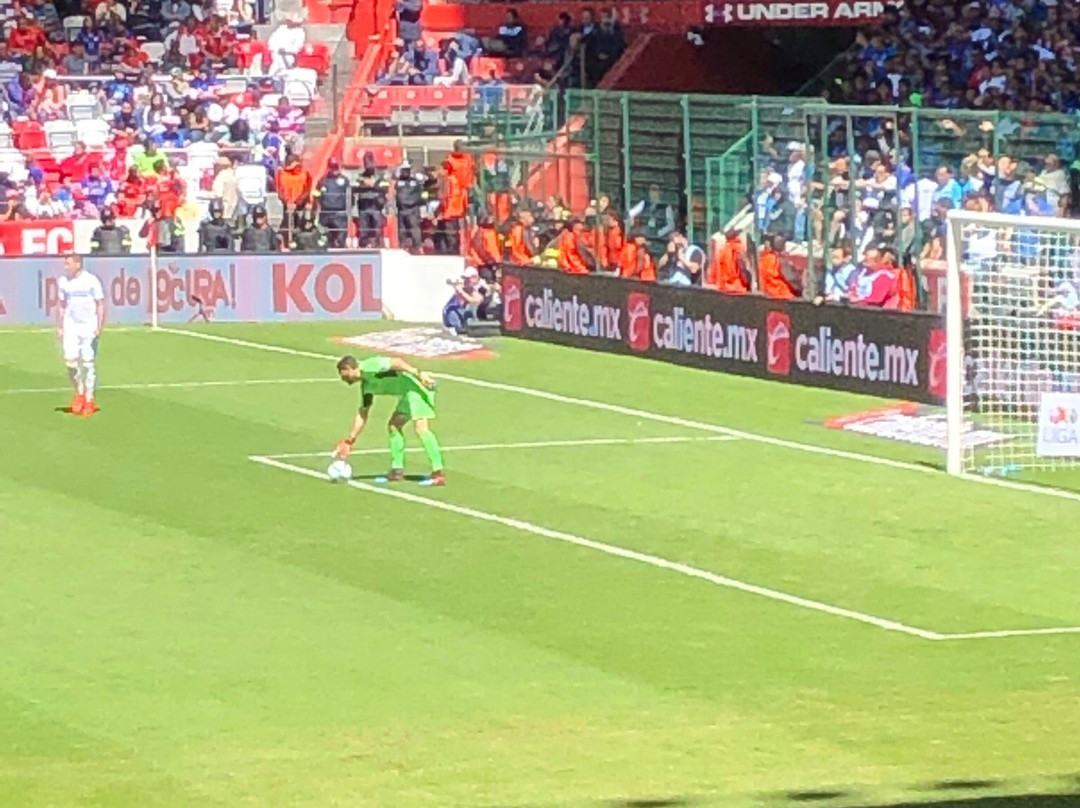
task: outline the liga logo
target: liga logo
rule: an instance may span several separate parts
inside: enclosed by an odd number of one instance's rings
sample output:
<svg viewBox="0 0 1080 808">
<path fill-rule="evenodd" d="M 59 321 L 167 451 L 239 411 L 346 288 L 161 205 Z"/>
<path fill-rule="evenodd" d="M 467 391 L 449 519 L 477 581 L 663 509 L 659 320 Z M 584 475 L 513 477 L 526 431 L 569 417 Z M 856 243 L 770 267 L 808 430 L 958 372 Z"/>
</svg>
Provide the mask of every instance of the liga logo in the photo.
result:
<svg viewBox="0 0 1080 808">
<path fill-rule="evenodd" d="M 767 371 L 775 375 L 789 375 L 791 366 L 791 345 L 792 329 L 790 317 L 787 313 L 778 311 L 771 311 L 767 314 L 766 323 L 766 349 Z"/>
<path fill-rule="evenodd" d="M 504 275 L 501 282 L 503 306 L 503 326 L 506 331 L 520 331 L 523 326 L 523 301 L 522 282 L 519 277 L 512 275 Z"/>
<path fill-rule="evenodd" d="M 1080 412 L 1075 408 L 1058 406 L 1051 408 L 1048 420 L 1053 426 L 1074 425 L 1080 420 Z"/>
<path fill-rule="evenodd" d="M 626 304 L 627 316 L 626 341 L 631 350 L 638 352 L 647 352 L 651 346 L 651 298 L 647 293 L 639 292 L 630 292 L 627 296 Z"/>
</svg>

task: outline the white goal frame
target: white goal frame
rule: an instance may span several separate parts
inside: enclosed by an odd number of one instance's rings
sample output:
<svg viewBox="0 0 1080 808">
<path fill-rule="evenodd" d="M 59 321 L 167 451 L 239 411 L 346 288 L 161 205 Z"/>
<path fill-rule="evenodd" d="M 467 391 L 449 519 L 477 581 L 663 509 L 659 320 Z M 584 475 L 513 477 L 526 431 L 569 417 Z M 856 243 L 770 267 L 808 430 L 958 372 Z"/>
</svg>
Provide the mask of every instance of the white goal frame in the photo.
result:
<svg viewBox="0 0 1080 808">
<path fill-rule="evenodd" d="M 947 268 L 945 312 L 947 359 L 946 373 L 947 377 L 946 399 L 947 413 L 947 450 L 946 465 L 949 475 L 966 475 L 964 438 L 965 426 L 965 396 L 966 374 L 965 361 L 966 313 L 961 302 L 964 294 L 963 274 L 964 270 L 962 229 L 970 225 L 981 225 L 997 229 L 1019 228 L 1049 231 L 1053 233 L 1080 236 L 1080 221 L 1056 217 L 1033 216 L 953 210 L 949 212 L 947 222 L 946 247 Z"/>
</svg>

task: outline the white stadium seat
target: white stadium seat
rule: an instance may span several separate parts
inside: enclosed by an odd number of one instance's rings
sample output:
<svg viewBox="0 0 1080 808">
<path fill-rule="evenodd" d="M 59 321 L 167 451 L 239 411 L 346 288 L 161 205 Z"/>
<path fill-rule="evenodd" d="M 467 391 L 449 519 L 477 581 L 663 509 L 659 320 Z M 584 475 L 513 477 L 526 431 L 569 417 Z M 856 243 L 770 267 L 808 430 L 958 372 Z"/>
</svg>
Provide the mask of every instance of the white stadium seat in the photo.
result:
<svg viewBox="0 0 1080 808">
<path fill-rule="evenodd" d="M 247 204 L 252 205 L 264 204 L 266 199 L 268 175 L 265 166 L 261 164 L 242 164 L 237 167 L 236 172 L 238 189 L 241 197 Z"/>
<path fill-rule="evenodd" d="M 283 93 L 289 100 L 291 105 L 303 108 L 309 107 L 317 96 L 318 73 L 313 69 L 307 68 L 291 68 L 283 75 Z"/>
<path fill-rule="evenodd" d="M 63 120 L 45 121 L 44 128 L 47 145 L 52 150 L 73 148 L 76 141 L 76 127 L 71 121 Z"/>
<path fill-rule="evenodd" d="M 99 111 L 97 98 L 92 93 L 79 90 L 71 93 L 67 98 L 66 102 L 68 117 L 71 121 L 78 121 L 97 118 Z"/>
<path fill-rule="evenodd" d="M 82 143 L 89 148 L 98 148 L 106 146 L 111 141 L 111 129 L 107 121 L 98 118 L 76 120 L 75 128 L 78 141 Z"/>
<path fill-rule="evenodd" d="M 68 41 L 74 41 L 83 27 L 86 16 L 77 15 L 75 16 L 68 16 L 63 19 L 63 24 L 64 32 Z"/>
</svg>

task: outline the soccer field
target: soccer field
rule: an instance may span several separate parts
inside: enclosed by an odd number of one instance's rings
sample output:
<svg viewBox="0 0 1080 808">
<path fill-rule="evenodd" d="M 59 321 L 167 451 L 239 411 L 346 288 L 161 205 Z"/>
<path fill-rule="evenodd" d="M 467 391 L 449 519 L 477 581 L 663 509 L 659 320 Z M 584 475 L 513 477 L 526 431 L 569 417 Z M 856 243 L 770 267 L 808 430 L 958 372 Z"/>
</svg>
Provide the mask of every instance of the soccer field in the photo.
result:
<svg viewBox="0 0 1080 808">
<path fill-rule="evenodd" d="M 371 484 L 388 466 L 382 400 L 352 459 L 356 480 L 340 486 L 321 479 L 329 451 L 349 428 L 357 394 L 336 380 L 334 336 L 359 333 L 370 325 L 206 325 L 198 332 L 115 330 L 102 337 L 100 415 L 86 420 L 59 411 L 70 399 L 53 334 L 36 330 L 0 331 L 0 807 L 403 806 L 870 806 L 1014 796 L 988 805 L 1075 806 L 1080 788 L 1080 596 L 1080 496 L 947 477 L 938 452 L 825 429 L 822 420 L 878 406 L 881 401 L 525 342 L 497 339 L 495 359 L 416 363 L 441 375 L 436 429 L 447 451 L 448 487 Z M 410 431 L 409 473 L 425 473 L 426 461 Z"/>
</svg>

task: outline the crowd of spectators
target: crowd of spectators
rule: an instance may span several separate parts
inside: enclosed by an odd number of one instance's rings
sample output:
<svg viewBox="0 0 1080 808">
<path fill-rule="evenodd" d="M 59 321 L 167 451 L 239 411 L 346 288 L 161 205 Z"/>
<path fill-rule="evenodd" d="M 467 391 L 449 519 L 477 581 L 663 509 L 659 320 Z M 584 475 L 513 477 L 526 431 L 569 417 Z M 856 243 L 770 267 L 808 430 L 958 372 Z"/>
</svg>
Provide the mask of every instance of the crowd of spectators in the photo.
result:
<svg viewBox="0 0 1080 808">
<path fill-rule="evenodd" d="M 282 91 L 306 42 L 301 19 L 289 19 L 263 43 L 254 38 L 255 8 L 249 0 L 190 2 L 183 0 L 102 0 L 96 3 L 71 0 L 27 0 L 15 6 L 15 19 L 0 47 L 0 139 L 8 142 L 0 148 L 0 216 L 8 219 L 64 217 L 98 218 L 106 208 L 124 218 L 148 209 L 169 216 L 197 189 L 208 199 L 216 175 L 245 164 L 262 165 L 271 179 L 289 154 L 302 151 L 306 109 Z"/>
<path fill-rule="evenodd" d="M 582 10 L 580 19 L 576 24 L 569 13 L 562 12 L 548 34 L 532 37 L 516 9 L 508 8 L 503 24 L 490 36 L 480 37 L 472 30 L 456 32 L 433 41 L 426 37 L 420 22 L 421 0 L 398 0 L 396 11 L 398 39 L 394 42 L 386 64 L 376 80 L 379 85 L 440 85 L 444 86 L 481 85 L 501 81 L 503 77 L 489 70 L 477 70 L 477 57 L 540 58 L 551 65 L 551 70 L 540 71 L 538 79 L 546 84 L 555 83 L 561 88 L 595 86 L 626 49 L 626 39 L 614 9 L 603 10 L 598 21 L 592 8 Z M 532 80 L 534 76 L 510 78 Z"/>
<path fill-rule="evenodd" d="M 860 34 L 840 82 L 830 96 L 838 101 L 862 104 L 894 104 L 940 108 L 1072 113 L 1080 110 L 1080 83 L 1077 79 L 1077 40 L 1080 35 L 1080 5 L 1056 0 L 977 0 L 973 2 L 945 3 L 934 0 L 908 0 L 888 10 L 884 22 Z"/>
</svg>

